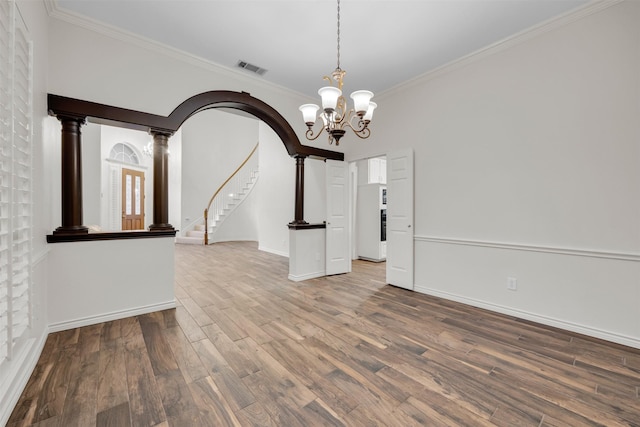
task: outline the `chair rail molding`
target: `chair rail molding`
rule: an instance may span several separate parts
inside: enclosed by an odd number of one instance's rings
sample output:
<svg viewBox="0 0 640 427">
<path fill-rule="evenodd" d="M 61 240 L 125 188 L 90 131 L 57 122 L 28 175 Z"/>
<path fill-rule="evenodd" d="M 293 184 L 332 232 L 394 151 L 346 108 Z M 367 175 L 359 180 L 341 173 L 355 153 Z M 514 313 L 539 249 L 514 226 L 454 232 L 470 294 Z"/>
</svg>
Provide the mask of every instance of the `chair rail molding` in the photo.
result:
<svg viewBox="0 0 640 427">
<path fill-rule="evenodd" d="M 636 262 L 640 262 L 640 253 L 626 252 L 618 252 L 583 249 L 525 244 L 475 240 L 431 236 L 415 235 L 413 241 L 422 242 L 444 244 L 470 246 L 522 251 L 547 253 L 571 256 L 600 258 Z"/>
</svg>

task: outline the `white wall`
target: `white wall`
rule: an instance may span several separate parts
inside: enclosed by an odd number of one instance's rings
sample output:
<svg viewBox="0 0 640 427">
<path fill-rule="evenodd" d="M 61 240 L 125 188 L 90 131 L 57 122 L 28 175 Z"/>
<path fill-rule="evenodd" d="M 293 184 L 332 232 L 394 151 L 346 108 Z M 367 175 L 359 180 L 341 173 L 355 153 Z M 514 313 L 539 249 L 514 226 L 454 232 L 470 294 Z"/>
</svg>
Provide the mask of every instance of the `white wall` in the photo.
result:
<svg viewBox="0 0 640 427">
<path fill-rule="evenodd" d="M 287 224 L 294 220 L 294 199 L 293 195 L 295 191 L 295 159 L 289 157 L 284 149 L 280 150 L 282 142 L 272 129 L 264 123 L 259 122 L 259 134 L 260 144 L 259 148 L 260 170 L 258 201 L 260 208 L 258 221 L 259 239 L 259 249 L 288 257 L 289 251 L 289 235 Z"/>
<path fill-rule="evenodd" d="M 180 226 L 184 228 L 195 221 L 202 224 L 204 211 L 211 197 L 215 192 L 246 158 L 258 141 L 258 120 L 219 110 L 206 110 L 196 114 L 187 120 L 182 127 L 183 139 L 183 161 L 185 166 L 182 171 L 182 211 L 183 217 Z M 284 150 L 282 143 L 280 149 Z"/>
<path fill-rule="evenodd" d="M 182 209 L 181 205 L 182 197 L 182 153 L 182 129 L 178 129 L 170 138 L 168 143 L 169 153 L 169 171 L 168 175 L 169 185 L 168 192 L 169 202 L 169 223 L 173 225 L 179 232 L 182 218 Z M 148 215 L 150 223 L 154 219 Z"/>
<path fill-rule="evenodd" d="M 322 160 L 310 158 L 306 158 L 304 164 L 305 168 L 304 187 L 305 193 L 303 211 L 304 209 L 304 220 L 311 224 L 321 223 L 326 220 L 326 163 Z"/>
<path fill-rule="evenodd" d="M 100 126 L 88 124 L 81 128 L 81 134 L 82 142 L 81 146 L 82 166 L 84 172 L 82 177 L 83 195 L 83 223 L 87 225 L 96 225 L 100 224 L 101 209 L 101 175 L 95 171 L 100 171 L 102 166 Z"/>
<path fill-rule="evenodd" d="M 53 244 L 49 255 L 50 275 L 57 280 L 50 284 L 48 323 L 52 331 L 58 331 L 169 308 L 175 307 L 174 288 L 174 237 L 157 238 L 61 243 Z"/>
<path fill-rule="evenodd" d="M 398 147 L 412 147 L 415 153 L 415 284 L 417 290 L 640 347 L 640 204 L 640 25 L 640 2 L 627 1 L 489 50 L 407 84 L 379 98 L 371 141 L 368 145 L 348 144 L 350 159 L 367 157 Z M 506 291 L 507 276 L 518 279 L 518 291 Z"/>
</svg>

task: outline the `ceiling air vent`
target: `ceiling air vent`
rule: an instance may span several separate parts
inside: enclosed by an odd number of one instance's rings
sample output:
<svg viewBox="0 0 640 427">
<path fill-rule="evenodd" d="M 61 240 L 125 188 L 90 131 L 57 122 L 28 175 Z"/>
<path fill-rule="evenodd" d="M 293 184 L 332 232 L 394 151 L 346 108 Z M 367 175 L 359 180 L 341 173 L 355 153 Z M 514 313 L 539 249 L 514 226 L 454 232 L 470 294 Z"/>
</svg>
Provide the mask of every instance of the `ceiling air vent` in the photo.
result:
<svg viewBox="0 0 640 427">
<path fill-rule="evenodd" d="M 259 67 L 253 64 L 251 64 L 245 61 L 239 60 L 237 64 L 238 67 L 243 69 L 257 74 L 261 76 L 265 74 L 267 71 L 266 69 Z"/>
</svg>

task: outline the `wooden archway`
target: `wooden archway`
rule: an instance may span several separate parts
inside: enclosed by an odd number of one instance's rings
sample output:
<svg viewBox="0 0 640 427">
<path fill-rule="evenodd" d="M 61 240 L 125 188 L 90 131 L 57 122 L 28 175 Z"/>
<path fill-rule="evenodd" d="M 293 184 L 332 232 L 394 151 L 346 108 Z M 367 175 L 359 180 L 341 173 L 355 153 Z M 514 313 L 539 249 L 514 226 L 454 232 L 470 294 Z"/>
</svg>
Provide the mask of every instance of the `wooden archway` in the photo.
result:
<svg viewBox="0 0 640 427">
<path fill-rule="evenodd" d="M 49 114 L 57 117 L 62 124 L 62 225 L 55 230 L 49 241 L 69 240 L 69 236 L 79 236 L 88 234 L 88 229 L 82 223 L 82 176 L 80 127 L 88 120 L 95 123 L 147 131 L 154 137 L 154 219 L 149 231 L 176 232 L 168 221 L 168 139 L 186 120 L 197 112 L 212 108 L 226 108 L 238 110 L 248 113 L 263 121 L 272 128 L 282 141 L 289 155 L 296 158 L 296 208 L 294 224 L 304 224 L 302 212 L 304 189 L 303 174 L 299 171 L 305 157 L 311 156 L 325 159 L 344 160 L 344 153 L 302 145 L 291 126 L 274 108 L 245 92 L 223 91 L 209 91 L 194 96 L 181 103 L 167 116 L 163 116 L 50 94 L 48 96 L 48 106 Z"/>
<path fill-rule="evenodd" d="M 48 94 L 48 108 L 51 115 L 89 118 L 91 122 L 152 132 L 159 132 L 170 134 L 176 132 L 185 121 L 194 114 L 205 109 L 216 108 L 229 108 L 246 112 L 262 120 L 273 129 L 283 142 L 287 151 L 290 156 L 311 156 L 328 159 L 344 160 L 343 153 L 302 145 L 299 139 L 290 125 L 274 108 L 245 92 L 240 92 L 219 90 L 206 92 L 190 97 L 179 105 L 167 116 L 163 116 L 70 98 L 52 94 Z"/>
</svg>

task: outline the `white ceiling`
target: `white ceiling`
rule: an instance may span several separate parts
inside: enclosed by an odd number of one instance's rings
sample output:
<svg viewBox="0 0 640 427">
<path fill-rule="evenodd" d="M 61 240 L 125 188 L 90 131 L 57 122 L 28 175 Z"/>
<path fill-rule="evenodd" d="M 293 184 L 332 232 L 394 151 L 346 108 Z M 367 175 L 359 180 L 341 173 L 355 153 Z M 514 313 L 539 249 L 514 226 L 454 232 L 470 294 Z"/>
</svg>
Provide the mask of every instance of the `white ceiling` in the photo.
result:
<svg viewBox="0 0 640 427">
<path fill-rule="evenodd" d="M 335 0 L 53 0 L 55 11 L 87 17 L 181 50 L 227 67 L 235 67 L 239 59 L 268 70 L 260 78 L 314 97 L 318 88 L 325 85 L 322 76 L 330 74 L 337 65 L 337 5 Z M 358 89 L 368 89 L 378 93 L 508 37 L 586 4 L 590 0 L 341 0 L 341 68 L 347 71 L 344 90 L 348 93 Z"/>
</svg>

